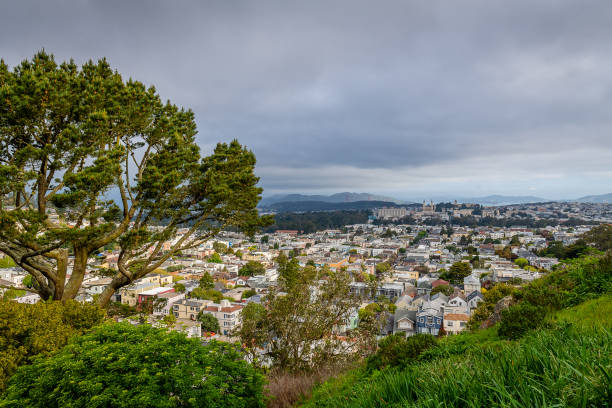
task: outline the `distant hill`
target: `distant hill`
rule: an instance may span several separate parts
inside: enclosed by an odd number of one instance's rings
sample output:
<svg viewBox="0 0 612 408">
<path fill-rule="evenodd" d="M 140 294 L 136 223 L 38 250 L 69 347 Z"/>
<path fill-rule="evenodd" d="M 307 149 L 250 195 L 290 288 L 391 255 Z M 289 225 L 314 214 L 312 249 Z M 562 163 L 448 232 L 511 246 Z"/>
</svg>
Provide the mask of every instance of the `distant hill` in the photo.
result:
<svg viewBox="0 0 612 408">
<path fill-rule="evenodd" d="M 456 199 L 460 203 L 474 203 L 483 205 L 488 206 L 495 206 L 517 204 L 521 204 L 541 202 L 547 202 L 552 200 L 534 196 L 516 196 L 494 195 L 490 195 L 488 196 L 480 197 L 464 198 Z"/>
<path fill-rule="evenodd" d="M 364 210 L 382 207 L 395 207 L 400 205 L 393 202 L 385 201 L 364 201 L 342 202 L 309 201 L 290 201 L 288 202 L 278 202 L 270 204 L 264 207 L 269 210 L 273 210 L 277 212 L 297 212 L 320 211 L 356 210 Z"/>
<path fill-rule="evenodd" d="M 612 203 L 612 193 L 607 193 L 609 194 L 596 195 L 592 195 L 581 197 L 572 201 L 587 203 L 585 202 L 594 203 Z"/>
<path fill-rule="evenodd" d="M 346 203 L 362 201 L 381 201 L 402 204 L 403 202 L 394 198 L 367 193 L 343 192 L 330 195 L 315 195 L 293 194 L 275 195 L 263 198 L 260 203 L 260 207 L 268 207 L 274 203 L 285 202 L 315 202 L 338 203 Z"/>
</svg>

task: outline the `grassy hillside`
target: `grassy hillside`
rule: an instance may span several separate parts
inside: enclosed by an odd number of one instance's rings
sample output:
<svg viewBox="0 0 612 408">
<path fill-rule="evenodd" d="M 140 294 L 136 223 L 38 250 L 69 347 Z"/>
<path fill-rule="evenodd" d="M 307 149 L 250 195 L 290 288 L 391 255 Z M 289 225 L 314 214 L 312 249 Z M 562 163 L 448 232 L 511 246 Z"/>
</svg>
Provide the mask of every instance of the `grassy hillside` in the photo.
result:
<svg viewBox="0 0 612 408">
<path fill-rule="evenodd" d="M 554 273 L 524 289 L 518 296 L 523 302 L 537 294 L 554 291 L 562 294 L 557 298 L 548 296 L 549 300 L 538 299 L 548 310 L 546 321 L 517 340 L 511 341 L 500 338 L 496 327 L 441 339 L 437 346 L 425 351 L 412 363 L 399 368 L 368 371 L 366 366 L 320 385 L 302 406 L 309 407 L 581 407 L 603 407 L 612 406 L 612 300 L 608 260 L 596 263 L 591 259 L 586 259 L 580 264 L 570 264 L 565 270 Z M 566 306 L 559 309 L 550 306 L 558 303 Z"/>
</svg>

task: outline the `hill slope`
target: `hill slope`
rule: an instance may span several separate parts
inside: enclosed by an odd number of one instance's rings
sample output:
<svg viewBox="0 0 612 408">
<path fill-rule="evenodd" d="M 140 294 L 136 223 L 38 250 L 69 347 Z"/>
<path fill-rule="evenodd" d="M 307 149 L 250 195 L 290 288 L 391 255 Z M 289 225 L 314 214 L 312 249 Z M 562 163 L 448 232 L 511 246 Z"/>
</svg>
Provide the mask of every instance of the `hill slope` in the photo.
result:
<svg viewBox="0 0 612 408">
<path fill-rule="evenodd" d="M 600 256 L 589 256 L 569 261 L 553 272 L 515 291 L 513 295 L 516 304 L 502 313 L 502 321 L 498 326 L 443 338 L 433 347 L 425 350 L 407 363 L 397 364 L 395 368 L 384 368 L 379 371 L 365 365 L 318 387 L 303 405 L 307 407 L 377 407 L 381 406 L 414 407 L 486 407 L 493 406 L 516 407 L 602 407 L 611 405 L 612 397 L 612 254 Z M 539 327 L 512 341 L 501 338 L 502 328 L 517 327 L 516 324 Z M 535 322 L 529 314 L 517 315 L 518 311 L 533 308 L 547 312 Z M 391 358 L 401 362 L 401 349 L 392 348 Z"/>
<path fill-rule="evenodd" d="M 609 194 L 596 195 L 592 195 L 581 197 L 575 200 L 574 201 L 586 203 L 612 203 L 612 193 L 607 193 Z"/>
<path fill-rule="evenodd" d="M 561 325 L 553 329 L 534 331 L 519 341 L 498 340 L 492 328 L 482 333 L 459 335 L 442 342 L 436 355 L 424 356 L 430 360 L 409 366 L 403 370 L 389 370 L 368 374 L 361 368 L 320 386 L 303 406 L 308 407 L 381 407 L 385 406 L 422 407 L 452 406 L 477 407 L 507 406 L 516 407 L 576 406 L 595 407 L 608 406 L 610 399 L 610 375 L 612 371 L 612 326 L 609 320 L 599 324 L 580 326 L 583 320 L 592 320 L 590 312 L 593 308 L 607 316 L 612 316 L 612 297 L 608 295 L 566 311 L 560 321 L 579 325 Z"/>
<path fill-rule="evenodd" d="M 361 210 L 371 209 L 381 207 L 394 207 L 399 206 L 393 202 L 383 201 L 364 201 L 344 202 L 332 203 L 334 202 L 314 201 L 298 201 L 294 202 L 278 202 L 269 205 L 265 208 L 279 212 L 296 212 L 319 211 Z"/>
<path fill-rule="evenodd" d="M 331 203 L 344 203 L 360 201 L 382 201 L 400 204 L 403 202 L 391 197 L 365 193 L 343 192 L 330 195 L 311 195 L 295 194 L 275 195 L 263 198 L 260 203 L 260 207 L 268 207 L 274 203 L 285 202 L 300 202 L 311 201 Z"/>
</svg>

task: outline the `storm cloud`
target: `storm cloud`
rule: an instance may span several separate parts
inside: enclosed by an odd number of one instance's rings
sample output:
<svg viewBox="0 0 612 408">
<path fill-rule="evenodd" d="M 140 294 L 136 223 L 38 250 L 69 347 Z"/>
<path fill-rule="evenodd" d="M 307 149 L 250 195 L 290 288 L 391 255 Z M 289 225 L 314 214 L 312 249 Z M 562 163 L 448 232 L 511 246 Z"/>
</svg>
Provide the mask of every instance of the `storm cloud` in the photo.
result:
<svg viewBox="0 0 612 408">
<path fill-rule="evenodd" d="M 257 172 L 267 193 L 363 191 L 413 198 L 434 194 L 533 194 L 553 199 L 612 192 L 612 2 L 603 0 L 477 1 L 244 1 L 19 1 L 2 4 L 0 11 L 0 56 L 12 66 L 43 48 L 61 60 L 73 58 L 78 62 L 104 57 L 124 75 L 155 86 L 163 98 L 195 111 L 202 149 L 209 152 L 217 142 L 236 138 L 253 150 L 258 158 Z"/>
</svg>

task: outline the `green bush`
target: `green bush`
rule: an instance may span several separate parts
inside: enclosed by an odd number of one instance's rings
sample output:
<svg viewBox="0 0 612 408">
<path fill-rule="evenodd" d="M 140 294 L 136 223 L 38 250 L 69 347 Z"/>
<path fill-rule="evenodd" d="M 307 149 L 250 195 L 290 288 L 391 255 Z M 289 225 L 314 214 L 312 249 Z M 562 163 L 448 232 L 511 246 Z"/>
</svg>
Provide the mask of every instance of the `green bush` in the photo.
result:
<svg viewBox="0 0 612 408">
<path fill-rule="evenodd" d="M 612 291 L 612 253 L 609 252 L 603 255 L 595 256 L 587 256 L 580 258 L 566 261 L 558 267 L 556 271 L 552 272 L 540 279 L 534 281 L 515 292 L 513 296 L 516 300 L 525 301 L 534 305 L 543 306 L 550 310 L 557 310 L 564 307 L 573 306 L 606 293 Z"/>
<path fill-rule="evenodd" d="M 197 316 L 197 320 L 201 322 L 201 330 L 205 332 L 209 332 L 218 333 L 220 332 L 220 326 L 218 321 L 216 317 L 209 313 L 204 312 L 200 311 Z"/>
<path fill-rule="evenodd" d="M 373 355 L 368 358 L 367 365 L 369 370 L 381 369 L 388 367 L 401 367 L 406 366 L 415 361 L 421 353 L 436 345 L 436 340 L 434 336 L 426 334 L 419 334 L 406 338 L 404 334 L 395 334 L 384 338 L 380 341 L 378 351 Z"/>
<path fill-rule="evenodd" d="M 241 296 L 242 299 L 246 299 L 251 297 L 257 294 L 256 290 L 252 289 L 247 289 L 249 290 L 244 291 Z"/>
<path fill-rule="evenodd" d="M 543 325 L 546 315 L 546 311 L 543 307 L 530 304 L 531 303 L 522 302 L 502 311 L 502 319 L 498 327 L 498 336 L 509 339 L 516 339 L 522 337 L 527 331 L 534 329 Z"/>
<path fill-rule="evenodd" d="M 236 346 L 217 342 L 204 346 L 196 339 L 189 339 L 184 334 L 157 329 L 145 325 L 136 327 L 126 323 L 114 323 L 101 326 L 88 334 L 74 338 L 66 347 L 52 357 L 36 359 L 32 365 L 21 367 L 13 377 L 4 398 L 0 403 L 0 407 L 61 407 L 65 408 L 92 407 L 264 407 L 263 376 L 244 360 Z"/>
<path fill-rule="evenodd" d="M 432 296 L 438 293 L 442 293 L 447 296 L 451 296 L 454 292 L 454 288 L 453 287 L 449 285 L 443 284 L 444 285 L 439 285 L 432 289 L 430 296 L 431 295 Z"/>
<path fill-rule="evenodd" d="M 58 350 L 66 344 L 71 336 L 82 333 L 86 330 L 102 322 L 105 313 L 95 305 L 79 303 L 75 301 L 67 301 L 64 305 L 60 302 L 40 302 L 32 305 L 0 300 L 0 393 L 6 386 L 6 382 L 19 366 L 31 363 L 37 355 L 48 355 Z"/>
</svg>

